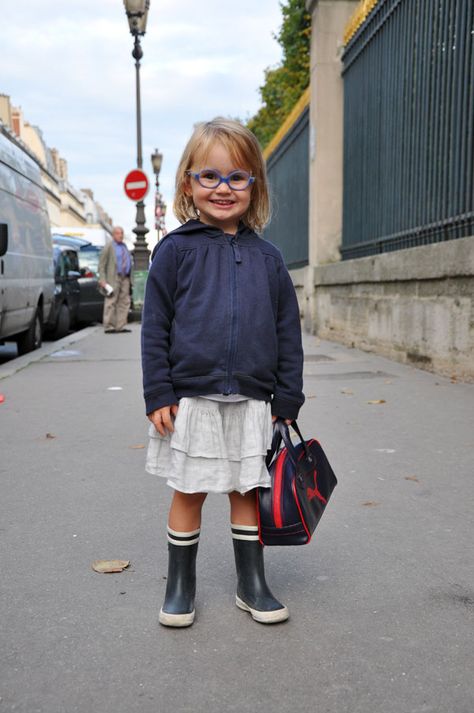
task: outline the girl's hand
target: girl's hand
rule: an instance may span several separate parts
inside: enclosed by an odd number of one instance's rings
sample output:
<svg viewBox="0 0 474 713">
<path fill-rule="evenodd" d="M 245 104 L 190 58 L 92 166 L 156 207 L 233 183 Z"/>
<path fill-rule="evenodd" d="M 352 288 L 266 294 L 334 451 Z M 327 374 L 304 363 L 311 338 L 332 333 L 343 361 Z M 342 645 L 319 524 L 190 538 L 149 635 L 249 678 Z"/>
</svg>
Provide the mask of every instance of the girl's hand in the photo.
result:
<svg viewBox="0 0 474 713">
<path fill-rule="evenodd" d="M 293 419 L 285 419 L 285 421 L 284 421 L 286 425 L 290 425 L 291 424 Z M 272 415 L 272 422 L 275 422 L 277 418 L 279 418 L 278 416 L 274 415 Z"/>
<path fill-rule="evenodd" d="M 170 406 L 166 406 L 147 414 L 148 419 L 152 422 L 158 432 L 164 437 L 167 435 L 167 430 L 170 434 L 174 431 L 173 422 L 176 417 L 179 408 L 178 403 Z"/>
</svg>

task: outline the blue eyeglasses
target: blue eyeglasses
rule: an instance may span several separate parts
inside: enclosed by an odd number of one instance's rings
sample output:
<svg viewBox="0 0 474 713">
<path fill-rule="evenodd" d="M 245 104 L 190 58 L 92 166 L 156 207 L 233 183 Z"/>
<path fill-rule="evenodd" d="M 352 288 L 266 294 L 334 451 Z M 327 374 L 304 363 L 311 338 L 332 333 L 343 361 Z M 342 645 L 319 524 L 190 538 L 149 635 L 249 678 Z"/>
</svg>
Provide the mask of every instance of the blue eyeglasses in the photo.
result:
<svg viewBox="0 0 474 713">
<path fill-rule="evenodd" d="M 224 177 L 220 173 L 213 169 L 204 169 L 198 172 L 194 172 L 189 169 L 186 173 L 196 179 L 201 186 L 207 189 L 215 189 L 222 183 L 226 183 L 231 190 L 237 191 L 244 190 L 255 182 L 255 177 L 250 175 L 247 171 L 237 170 L 233 171 Z"/>
</svg>

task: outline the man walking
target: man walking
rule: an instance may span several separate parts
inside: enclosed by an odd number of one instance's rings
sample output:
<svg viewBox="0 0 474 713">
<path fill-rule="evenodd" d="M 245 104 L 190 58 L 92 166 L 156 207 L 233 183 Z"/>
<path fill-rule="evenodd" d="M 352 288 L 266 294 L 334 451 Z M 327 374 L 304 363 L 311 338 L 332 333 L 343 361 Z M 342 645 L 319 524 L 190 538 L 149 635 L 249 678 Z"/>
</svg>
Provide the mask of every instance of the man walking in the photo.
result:
<svg viewBox="0 0 474 713">
<path fill-rule="evenodd" d="M 114 226 L 112 233 L 113 241 L 109 242 L 102 250 L 99 263 L 99 285 L 104 291 L 107 284 L 111 286 L 114 292 L 104 298 L 103 326 L 106 333 L 130 332 L 131 330 L 126 328 L 128 314 L 130 306 L 130 278 L 132 263 L 130 252 L 124 242 L 124 232 L 122 227 Z"/>
</svg>

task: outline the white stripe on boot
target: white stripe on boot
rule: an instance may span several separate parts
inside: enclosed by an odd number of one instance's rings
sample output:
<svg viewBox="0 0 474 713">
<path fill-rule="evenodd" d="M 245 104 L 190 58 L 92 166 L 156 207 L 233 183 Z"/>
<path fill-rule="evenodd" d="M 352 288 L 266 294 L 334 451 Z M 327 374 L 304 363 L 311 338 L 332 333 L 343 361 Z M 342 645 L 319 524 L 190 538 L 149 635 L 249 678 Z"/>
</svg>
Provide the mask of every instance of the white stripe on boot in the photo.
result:
<svg viewBox="0 0 474 713">
<path fill-rule="evenodd" d="M 254 541 L 259 541 L 258 530 L 258 526 L 254 525 L 250 526 L 231 523 L 232 538 L 237 540 Z"/>
<path fill-rule="evenodd" d="M 200 528 L 192 531 L 186 532 L 180 532 L 174 530 L 168 526 L 167 529 L 167 538 L 170 543 L 174 545 L 181 546 L 189 546 L 195 544 L 199 542 L 200 532 Z"/>
</svg>

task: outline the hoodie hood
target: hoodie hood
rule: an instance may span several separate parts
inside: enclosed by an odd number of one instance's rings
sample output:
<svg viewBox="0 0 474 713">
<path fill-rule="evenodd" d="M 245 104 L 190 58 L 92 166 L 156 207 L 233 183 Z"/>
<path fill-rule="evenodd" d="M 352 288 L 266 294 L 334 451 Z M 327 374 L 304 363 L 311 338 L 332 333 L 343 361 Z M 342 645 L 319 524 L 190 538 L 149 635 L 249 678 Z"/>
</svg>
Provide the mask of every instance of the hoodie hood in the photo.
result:
<svg viewBox="0 0 474 713">
<path fill-rule="evenodd" d="M 165 240 L 171 236 L 191 236 L 195 234 L 203 235 L 211 239 L 220 237 L 225 234 L 221 229 L 211 225 L 203 223 L 196 219 L 192 219 L 170 232 L 160 241 L 154 247 L 151 257 L 152 262 L 158 249 Z M 255 237 L 260 237 L 240 220 L 237 232 L 235 237 L 239 239 Z"/>
<path fill-rule="evenodd" d="M 191 235 L 195 233 L 203 234 L 211 238 L 223 235 L 225 233 L 219 228 L 202 222 L 197 219 L 191 219 L 166 235 Z M 241 221 L 240 220 L 236 236 L 237 237 L 254 236 L 257 234 Z"/>
</svg>

